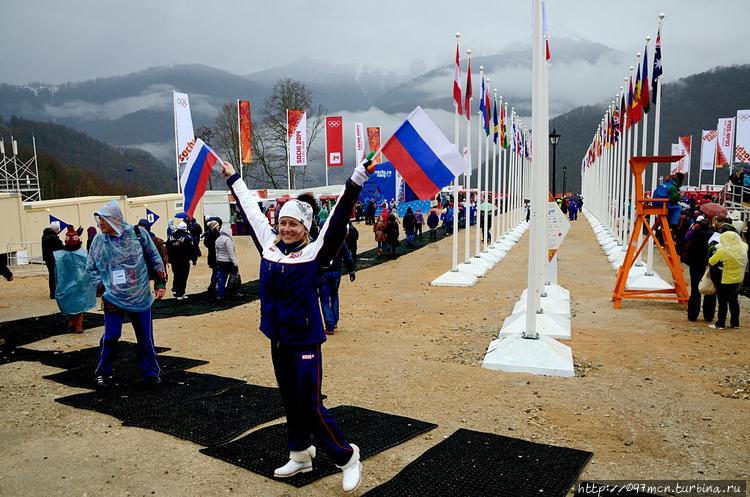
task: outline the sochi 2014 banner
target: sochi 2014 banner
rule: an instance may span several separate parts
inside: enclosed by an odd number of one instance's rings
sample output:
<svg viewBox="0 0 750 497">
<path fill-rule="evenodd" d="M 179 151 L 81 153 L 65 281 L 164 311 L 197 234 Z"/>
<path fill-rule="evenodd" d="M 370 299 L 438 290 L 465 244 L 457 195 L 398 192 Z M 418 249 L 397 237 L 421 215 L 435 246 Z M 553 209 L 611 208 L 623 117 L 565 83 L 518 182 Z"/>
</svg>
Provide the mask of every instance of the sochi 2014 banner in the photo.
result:
<svg viewBox="0 0 750 497">
<path fill-rule="evenodd" d="M 177 142 L 176 146 L 177 158 L 178 163 L 182 164 L 186 163 L 189 154 L 188 145 L 194 141 L 194 133 L 188 96 L 186 93 L 173 92 L 174 115 L 175 133 Z"/>
<path fill-rule="evenodd" d="M 342 116 L 325 116 L 325 123 L 326 167 L 343 167 L 343 120 Z"/>
<path fill-rule="evenodd" d="M 299 110 L 287 109 L 287 133 L 288 139 L 289 161 L 289 166 L 307 166 L 306 155 L 306 143 L 307 139 L 306 132 L 306 114 L 304 110 Z"/>
<path fill-rule="evenodd" d="M 238 100 L 238 114 L 239 136 L 240 154 L 241 162 L 244 164 L 248 164 L 252 163 L 252 127 L 250 101 Z"/>
<path fill-rule="evenodd" d="M 372 152 L 376 152 L 380 150 L 381 142 L 381 127 L 367 127 L 366 131 L 368 140 L 369 150 Z M 373 159 L 374 164 L 380 164 L 382 161 L 382 153 L 378 153 Z"/>
<path fill-rule="evenodd" d="M 750 163 L 750 110 L 740 110 L 737 112 L 735 154 L 734 161 L 736 162 Z"/>
<path fill-rule="evenodd" d="M 673 162 L 671 166 L 670 174 L 683 173 L 683 175 L 686 171 L 686 169 L 683 169 L 684 165 L 684 158 L 676 162 Z M 671 155 L 676 156 L 682 155 L 682 150 L 679 142 L 671 144 Z"/>
<path fill-rule="evenodd" d="M 363 123 L 354 123 L 355 131 L 355 164 L 359 164 L 365 157 L 367 153 L 366 140 L 365 135 L 365 131 Z"/>
<path fill-rule="evenodd" d="M 701 162 L 701 170 L 705 170 L 709 171 L 714 169 L 714 163 L 716 154 L 717 140 L 718 135 L 716 130 L 702 130 Z"/>
<path fill-rule="evenodd" d="M 722 168 L 731 165 L 733 148 L 735 118 L 723 118 L 718 120 L 717 130 L 718 136 L 716 160 L 716 168 Z"/>
<path fill-rule="evenodd" d="M 678 137 L 678 141 L 680 149 L 679 154 L 684 156 L 682 163 L 683 171 L 687 173 L 691 170 L 691 161 L 692 139 L 692 135 L 687 135 Z"/>
</svg>

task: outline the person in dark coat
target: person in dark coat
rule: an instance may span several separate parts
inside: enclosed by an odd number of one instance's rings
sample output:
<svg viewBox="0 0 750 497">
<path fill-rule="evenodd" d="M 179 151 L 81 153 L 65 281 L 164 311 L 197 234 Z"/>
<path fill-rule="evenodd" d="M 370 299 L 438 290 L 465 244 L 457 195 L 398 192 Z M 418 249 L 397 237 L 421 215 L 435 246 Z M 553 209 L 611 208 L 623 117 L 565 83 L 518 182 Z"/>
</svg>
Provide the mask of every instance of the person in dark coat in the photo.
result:
<svg viewBox="0 0 750 497">
<path fill-rule="evenodd" d="M 435 209 L 431 209 L 429 214 L 427 218 L 427 225 L 430 231 L 430 238 L 433 240 L 437 238 L 437 233 L 436 229 L 439 223 L 439 215 Z"/>
<path fill-rule="evenodd" d="M 708 257 L 709 240 L 713 233 L 703 216 L 699 216 L 686 235 L 686 245 L 684 251 L 685 259 L 689 267 L 691 291 L 688 303 L 687 315 L 689 321 L 697 321 L 700 312 L 702 300 L 704 319 L 709 322 L 713 321 L 716 304 L 716 295 L 710 295 L 702 296 L 697 288 L 706 269 Z"/>
<path fill-rule="evenodd" d="M 408 207 L 406 212 L 402 221 L 405 234 L 406 234 L 406 242 L 407 246 L 412 247 L 414 244 L 416 223 L 416 219 L 411 208 L 412 207 Z"/>
<path fill-rule="evenodd" d="M 188 224 L 188 231 L 190 234 L 194 248 L 194 255 L 192 261 L 193 265 L 197 265 L 197 258 L 201 255 L 200 244 L 200 240 L 203 230 L 195 218 L 191 218 L 190 222 Z"/>
<path fill-rule="evenodd" d="M 94 238 L 97 234 L 97 229 L 93 226 L 89 226 L 87 229 L 87 238 L 86 247 L 87 253 L 90 248 L 92 242 Z"/>
<path fill-rule="evenodd" d="M 365 214 L 365 225 L 373 225 L 375 221 L 376 207 L 375 202 L 371 199 L 368 203 Z"/>
<path fill-rule="evenodd" d="M 351 282 L 355 281 L 355 264 L 346 243 L 344 243 L 338 253 L 322 271 L 319 289 L 319 298 L 325 326 L 325 333 L 332 336 L 339 320 L 339 290 L 341 278 L 342 263 L 345 265 Z"/>
<path fill-rule="evenodd" d="M 192 238 L 188 231 L 186 223 L 180 222 L 173 234 L 171 239 L 167 242 L 167 246 L 169 257 L 169 262 L 172 267 L 173 274 L 172 293 L 179 300 L 183 300 L 187 298 L 185 291 L 190 269 L 190 262 L 196 260 L 195 247 Z"/>
<path fill-rule="evenodd" d="M 63 244 L 58 235 L 61 230 L 59 222 L 56 221 L 51 223 L 48 227 L 43 230 L 43 234 L 41 239 L 42 253 L 43 260 L 48 270 L 49 299 L 55 299 L 56 282 L 55 279 L 55 260 L 53 252 L 64 248 Z"/>
<path fill-rule="evenodd" d="M 12 272 L 7 266 L 5 261 L 0 260 L 0 275 L 8 281 L 13 281 L 14 277 Z"/>
<path fill-rule="evenodd" d="M 350 220 L 348 228 L 348 232 L 346 236 L 345 242 L 351 254 L 353 261 L 356 267 L 357 259 L 358 243 L 359 233 L 356 227 L 355 227 Z"/>
<path fill-rule="evenodd" d="M 396 248 L 399 242 L 400 228 L 398 221 L 394 213 L 390 213 L 388 217 L 388 221 L 386 224 L 385 232 L 386 238 L 386 245 L 387 249 L 389 249 L 391 257 L 395 258 L 396 254 Z"/>
</svg>

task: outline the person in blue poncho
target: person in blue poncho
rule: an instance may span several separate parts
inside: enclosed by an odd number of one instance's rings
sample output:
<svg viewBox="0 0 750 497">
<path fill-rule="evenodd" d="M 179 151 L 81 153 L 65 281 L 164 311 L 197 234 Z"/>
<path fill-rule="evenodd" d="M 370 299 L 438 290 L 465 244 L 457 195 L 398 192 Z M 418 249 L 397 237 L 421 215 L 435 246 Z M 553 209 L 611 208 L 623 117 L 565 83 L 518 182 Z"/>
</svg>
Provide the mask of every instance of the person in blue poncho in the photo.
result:
<svg viewBox="0 0 750 497">
<path fill-rule="evenodd" d="M 682 208 L 679 204 L 680 198 L 680 188 L 684 179 L 684 175 L 680 172 L 668 177 L 666 181 L 659 185 L 654 189 L 653 198 L 659 198 L 668 199 L 667 206 L 668 213 L 667 217 L 669 226 L 673 231 L 677 228 L 682 210 Z"/>
<path fill-rule="evenodd" d="M 72 226 L 68 226 L 65 235 L 65 241 L 63 249 L 52 252 L 55 259 L 55 275 L 56 283 L 55 298 L 62 314 L 67 316 L 67 328 L 68 332 L 83 333 L 83 322 L 84 312 L 96 306 L 95 288 L 91 285 L 91 279 L 86 271 L 87 253 L 82 247 L 82 243 L 79 236 Z"/>
<path fill-rule="evenodd" d="M 101 232 L 94 239 L 90 249 L 86 268 L 98 295 L 102 297 L 104 308 L 104 333 L 100 341 L 100 358 L 96 370 L 96 385 L 105 388 L 111 385 L 117 344 L 121 335 L 123 320 L 127 314 L 132 323 L 138 343 L 137 349 L 138 363 L 141 373 L 148 383 L 160 384 L 160 371 L 156 358 L 153 341 L 151 306 L 154 300 L 149 283 L 151 273 L 155 282 L 154 288 L 157 300 L 164 296 L 166 281 L 166 272 L 160 255 L 150 236 L 140 227 L 134 227 L 126 222 L 122 212 L 116 201 L 110 201 L 95 213 L 95 219 Z"/>
</svg>

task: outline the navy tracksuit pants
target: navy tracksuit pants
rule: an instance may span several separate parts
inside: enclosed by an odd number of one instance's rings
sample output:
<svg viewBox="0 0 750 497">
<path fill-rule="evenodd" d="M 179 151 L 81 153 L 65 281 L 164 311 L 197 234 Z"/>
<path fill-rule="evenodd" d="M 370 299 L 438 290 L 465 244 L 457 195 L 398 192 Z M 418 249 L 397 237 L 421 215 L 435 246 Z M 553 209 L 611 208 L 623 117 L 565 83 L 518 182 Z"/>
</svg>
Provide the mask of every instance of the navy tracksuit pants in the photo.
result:
<svg viewBox="0 0 750 497">
<path fill-rule="evenodd" d="M 160 372 L 154 348 L 151 308 L 141 312 L 130 312 L 119 309 L 115 310 L 108 310 L 109 304 L 105 303 L 104 322 L 104 333 L 100 341 L 100 358 L 96 370 L 96 375 L 109 376 L 113 375 L 113 364 L 116 359 L 117 344 L 122 333 L 122 325 L 126 312 L 130 319 L 134 329 L 137 341 L 137 357 L 139 369 L 144 378 L 158 376 Z"/>
<path fill-rule="evenodd" d="M 339 466 L 345 465 L 351 458 L 354 450 L 345 439 L 334 418 L 323 405 L 321 399 L 322 366 L 321 349 L 320 344 L 303 348 L 285 346 L 272 341 L 272 360 L 277 381 L 281 394 L 287 418 L 288 446 L 290 451 L 303 451 L 311 445 L 313 436 L 325 453 Z"/>
</svg>

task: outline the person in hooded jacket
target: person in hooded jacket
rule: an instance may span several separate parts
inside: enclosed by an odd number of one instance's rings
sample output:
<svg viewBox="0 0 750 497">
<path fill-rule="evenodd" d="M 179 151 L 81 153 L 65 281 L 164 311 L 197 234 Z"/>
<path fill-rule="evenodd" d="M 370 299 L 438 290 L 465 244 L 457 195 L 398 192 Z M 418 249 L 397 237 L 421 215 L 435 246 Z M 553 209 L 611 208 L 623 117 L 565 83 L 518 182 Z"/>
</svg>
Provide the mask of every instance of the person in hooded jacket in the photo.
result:
<svg viewBox="0 0 750 497">
<path fill-rule="evenodd" d="M 101 233 L 95 237 L 88 254 L 86 269 L 97 294 L 102 297 L 104 312 L 104 332 L 100 342 L 100 357 L 96 369 L 96 385 L 101 388 L 109 387 L 112 381 L 117 345 L 122 332 L 122 324 L 126 316 L 131 320 L 137 340 L 137 361 L 142 375 L 149 384 L 160 384 L 160 372 L 154 348 L 151 309 L 154 298 L 150 288 L 150 273 L 155 277 L 154 290 L 156 299 L 163 298 L 166 282 L 166 272 L 159 253 L 150 237 L 137 235 L 133 226 L 127 223 L 117 202 L 113 200 L 107 203 L 94 214 Z"/>
<path fill-rule="evenodd" d="M 430 238 L 434 240 L 437 238 L 437 233 L 436 229 L 439 223 L 439 216 L 436 209 L 431 209 L 428 215 L 427 220 L 427 225 L 430 231 Z"/>
<path fill-rule="evenodd" d="M 230 274 L 236 274 L 238 263 L 235 251 L 234 244 L 231 234 L 231 229 L 227 226 L 219 226 L 218 223 L 212 222 L 210 224 L 211 230 L 218 233 L 215 243 L 215 252 L 217 272 L 217 281 L 216 298 L 217 302 L 222 302 L 225 297 L 225 292 L 227 280 Z"/>
<path fill-rule="evenodd" d="M 328 335 L 333 335 L 339 320 L 339 290 L 341 278 L 342 263 L 345 264 L 351 283 L 355 280 L 356 275 L 355 271 L 356 267 L 351 253 L 348 248 L 345 242 L 339 251 L 328 265 L 323 267 L 320 281 L 319 294 L 321 308 L 325 326 L 325 333 Z"/>
<path fill-rule="evenodd" d="M 385 229 L 386 243 L 386 248 L 390 253 L 391 257 L 396 258 L 396 248 L 399 243 L 400 230 L 400 226 L 396 215 L 392 212 L 388 217 Z"/>
<path fill-rule="evenodd" d="M 61 313 L 67 317 L 67 332 L 83 333 L 83 324 L 84 312 L 96 306 L 96 291 L 86 270 L 87 260 L 87 253 L 82 247 L 82 243 L 79 236 L 72 226 L 68 226 L 66 231 L 64 248 L 54 252 L 56 285 L 55 298 Z"/>
<path fill-rule="evenodd" d="M 406 244 L 410 247 L 414 245 L 415 234 L 416 226 L 416 219 L 411 208 L 412 207 L 408 207 L 402 221 L 404 230 L 406 237 Z"/>
<path fill-rule="evenodd" d="M 187 298 L 186 291 L 186 286 L 190 271 L 190 263 L 196 259 L 195 248 L 191 235 L 187 232 L 188 228 L 186 222 L 180 222 L 170 238 L 166 243 L 169 256 L 169 262 L 172 267 L 173 276 L 172 289 L 173 295 L 179 300 L 183 300 Z"/>
<path fill-rule="evenodd" d="M 718 304 L 717 321 L 708 327 L 715 329 L 724 329 L 726 325 L 727 307 L 730 314 L 730 322 L 729 327 L 734 328 L 739 327 L 739 320 L 740 310 L 738 301 L 739 289 L 743 280 L 745 268 L 748 261 L 747 254 L 748 246 L 741 239 L 738 233 L 732 230 L 728 230 L 720 235 L 720 243 L 716 251 L 708 260 L 708 264 L 712 266 L 721 263 L 723 267 L 721 281 L 717 288 L 717 296 Z"/>
<path fill-rule="evenodd" d="M 87 234 L 86 251 L 88 252 L 95 236 L 97 235 L 97 231 L 95 227 L 91 226 L 90 225 L 87 229 Z"/>
<path fill-rule="evenodd" d="M 194 217 L 189 220 L 188 226 L 188 231 L 190 234 L 193 243 L 194 249 L 192 261 L 193 266 L 197 264 L 197 258 L 201 256 L 200 244 L 200 240 L 203 230 L 197 221 Z"/>
<path fill-rule="evenodd" d="M 42 255 L 43 260 L 48 270 L 48 277 L 49 295 L 50 299 L 54 299 L 56 287 L 55 274 L 55 259 L 53 253 L 57 250 L 63 249 L 63 243 L 58 236 L 61 230 L 59 221 L 54 221 L 48 227 L 44 229 L 41 241 Z"/>
<path fill-rule="evenodd" d="M 204 236 L 203 243 L 207 250 L 207 265 L 212 270 L 210 282 L 207 290 L 210 295 L 216 295 L 217 285 L 218 266 L 216 259 L 216 251 L 215 244 L 218 237 L 219 237 L 222 226 L 222 220 L 217 217 L 211 217 L 206 220 L 206 230 Z"/>
<path fill-rule="evenodd" d="M 355 490 L 360 482 L 361 466 L 358 446 L 347 442 L 334 418 L 323 405 L 321 398 L 322 364 L 321 345 L 326 340 L 318 297 L 318 283 L 322 267 L 331 261 L 344 243 L 349 218 L 364 183 L 368 178 L 366 166 L 374 170 L 370 162 L 364 162 L 356 168 L 316 239 L 310 239 L 309 231 L 314 221 L 311 205 L 294 199 L 287 201 L 280 210 L 278 231 L 273 230 L 257 205 L 258 194 L 248 189 L 231 164 L 224 162 L 221 170 L 250 225 L 255 244 L 261 254 L 260 275 L 260 329 L 271 341 L 271 353 L 274 370 L 286 413 L 289 461 L 274 471 L 275 478 L 286 478 L 302 472 L 312 471 L 312 462 L 317 450 L 311 443 L 313 436 L 329 457 L 343 472 L 343 488 L 347 493 Z"/>
</svg>

